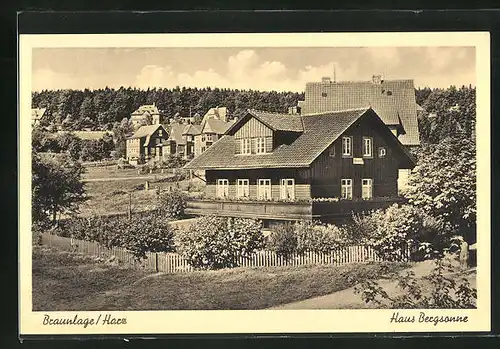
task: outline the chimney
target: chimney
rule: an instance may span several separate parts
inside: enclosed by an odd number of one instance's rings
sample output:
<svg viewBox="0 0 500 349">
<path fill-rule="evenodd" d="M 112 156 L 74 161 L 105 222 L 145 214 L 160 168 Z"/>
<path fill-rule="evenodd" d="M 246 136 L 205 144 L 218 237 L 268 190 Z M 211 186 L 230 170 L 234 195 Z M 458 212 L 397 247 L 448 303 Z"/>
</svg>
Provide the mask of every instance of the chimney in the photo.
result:
<svg viewBox="0 0 500 349">
<path fill-rule="evenodd" d="M 330 77 L 322 77 L 322 83 L 331 83 L 331 81 Z"/>
<path fill-rule="evenodd" d="M 372 81 L 373 83 L 378 85 L 382 83 L 382 76 L 380 75 L 372 75 Z"/>
</svg>

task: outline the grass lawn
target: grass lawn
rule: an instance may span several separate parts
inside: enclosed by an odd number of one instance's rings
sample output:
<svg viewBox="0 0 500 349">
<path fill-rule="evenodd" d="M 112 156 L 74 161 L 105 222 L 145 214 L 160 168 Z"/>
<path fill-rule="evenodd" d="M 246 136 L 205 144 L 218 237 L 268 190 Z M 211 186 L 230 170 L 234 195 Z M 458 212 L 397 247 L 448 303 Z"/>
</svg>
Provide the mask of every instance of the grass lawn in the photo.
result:
<svg viewBox="0 0 500 349">
<path fill-rule="evenodd" d="M 187 180 L 177 182 L 170 182 L 162 177 L 155 180 L 135 178 L 130 179 L 89 182 L 85 182 L 85 189 L 88 199 L 80 205 L 80 215 L 85 216 L 96 214 L 127 212 L 129 203 L 129 193 L 132 193 L 132 210 L 139 211 L 154 209 L 156 206 L 156 188 L 159 187 L 163 191 L 168 190 L 172 187 L 187 191 L 189 186 L 193 191 L 203 191 L 203 185 L 202 181 L 197 179 Z M 150 190 L 146 191 L 144 187 L 146 180 L 149 181 Z"/>
<path fill-rule="evenodd" d="M 39 247 L 34 249 L 33 258 L 33 303 L 35 311 L 104 310 L 162 310 L 185 309 L 199 310 L 222 309 L 262 309 L 281 304 L 297 301 L 327 294 L 348 288 L 365 278 L 378 278 L 384 274 L 385 266 L 392 270 L 401 270 L 408 265 L 403 263 L 385 263 L 353 264 L 342 266 L 330 266 L 324 265 L 293 267 L 251 268 L 237 268 L 228 270 L 195 272 L 183 274 L 153 274 L 143 270 L 107 265 L 79 255 Z"/>
</svg>

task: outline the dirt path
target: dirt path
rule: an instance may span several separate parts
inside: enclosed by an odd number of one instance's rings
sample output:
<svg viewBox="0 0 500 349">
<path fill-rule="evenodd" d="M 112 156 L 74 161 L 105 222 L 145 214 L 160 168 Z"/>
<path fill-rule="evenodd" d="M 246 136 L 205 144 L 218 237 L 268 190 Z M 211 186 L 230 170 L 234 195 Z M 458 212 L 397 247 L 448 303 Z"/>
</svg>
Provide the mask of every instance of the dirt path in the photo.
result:
<svg viewBox="0 0 500 349">
<path fill-rule="evenodd" d="M 362 300 L 360 295 L 354 292 L 354 287 L 352 287 L 347 289 L 330 294 L 301 301 L 286 304 L 270 308 L 269 309 L 279 310 L 292 309 L 364 309 L 377 308 L 371 304 L 367 304 Z M 417 278 L 419 278 L 429 274 L 434 267 L 434 262 L 428 261 L 425 262 L 417 263 L 410 268 L 402 271 L 404 274 L 408 271 L 412 270 Z M 379 285 L 384 288 L 387 293 L 392 296 L 399 294 L 401 291 L 397 284 L 397 282 L 392 280 L 383 279 L 378 281 Z M 476 273 L 474 272 L 468 274 L 467 278 L 471 284 L 471 287 L 476 287 Z"/>
</svg>

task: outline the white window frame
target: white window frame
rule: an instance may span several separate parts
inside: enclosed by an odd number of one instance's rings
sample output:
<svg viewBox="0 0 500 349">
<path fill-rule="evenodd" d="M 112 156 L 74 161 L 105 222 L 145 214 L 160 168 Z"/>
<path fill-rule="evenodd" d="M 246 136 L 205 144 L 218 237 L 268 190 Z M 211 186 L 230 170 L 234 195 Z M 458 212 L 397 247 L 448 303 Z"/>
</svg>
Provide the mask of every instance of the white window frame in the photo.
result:
<svg viewBox="0 0 500 349">
<path fill-rule="evenodd" d="M 206 141 L 209 142 L 213 142 L 213 134 L 207 134 L 206 137 Z"/>
<path fill-rule="evenodd" d="M 271 185 L 271 180 L 269 179 L 258 179 L 257 184 L 258 182 L 257 189 L 257 195 L 258 199 L 270 199 L 272 198 Z"/>
<path fill-rule="evenodd" d="M 293 178 L 282 178 L 280 182 L 280 198 L 283 199 L 289 199 L 294 200 L 295 198 L 295 179 Z"/>
<path fill-rule="evenodd" d="M 257 138 L 256 139 L 256 153 L 258 154 L 262 154 L 266 153 L 266 145 L 265 138 L 263 137 L 259 137 Z"/>
<path fill-rule="evenodd" d="M 205 134 L 202 134 L 201 137 L 201 141 L 204 142 L 205 142 L 206 139 Z"/>
<path fill-rule="evenodd" d="M 387 151 L 385 147 L 379 147 L 378 151 L 379 157 L 379 158 L 383 158 L 386 157 L 387 153 Z"/>
<path fill-rule="evenodd" d="M 334 158 L 336 154 L 335 147 L 335 145 L 332 145 L 329 149 L 329 157 L 330 157 Z"/>
<path fill-rule="evenodd" d="M 363 178 L 362 181 L 362 199 L 366 200 L 368 199 L 372 199 L 373 197 L 373 179 L 365 178 Z"/>
<path fill-rule="evenodd" d="M 353 190 L 352 179 L 341 179 L 341 195 L 342 199 L 346 199 L 351 200 L 353 196 Z"/>
<path fill-rule="evenodd" d="M 353 141 L 353 137 L 351 136 L 346 136 L 342 137 L 342 156 L 347 157 L 353 156 L 353 152 L 352 151 L 353 147 L 352 145 Z"/>
<path fill-rule="evenodd" d="M 242 138 L 241 141 L 241 154 L 246 155 L 251 154 L 251 139 L 247 138 Z"/>
<path fill-rule="evenodd" d="M 373 138 L 371 137 L 363 137 L 363 157 L 365 157 L 369 158 L 373 157 Z"/>
<path fill-rule="evenodd" d="M 217 180 L 216 191 L 216 196 L 220 198 L 224 198 L 229 196 L 229 183 L 228 179 L 219 179 Z"/>
<path fill-rule="evenodd" d="M 249 197 L 249 179 L 237 179 L 237 191 L 236 196 L 239 197 Z"/>
</svg>

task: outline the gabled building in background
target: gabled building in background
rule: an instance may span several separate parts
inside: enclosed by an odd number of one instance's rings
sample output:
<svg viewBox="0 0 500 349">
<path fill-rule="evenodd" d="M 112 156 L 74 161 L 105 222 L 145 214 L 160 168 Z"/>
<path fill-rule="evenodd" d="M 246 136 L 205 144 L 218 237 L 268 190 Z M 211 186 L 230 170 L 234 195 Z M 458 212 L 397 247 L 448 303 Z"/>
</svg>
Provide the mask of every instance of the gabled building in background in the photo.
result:
<svg viewBox="0 0 500 349">
<path fill-rule="evenodd" d="M 166 154 L 180 156 L 186 159 L 194 156 L 194 139 L 195 135 L 199 133 L 199 125 L 177 123 L 175 122 L 169 125 L 170 131 L 170 135 L 166 142 Z"/>
<path fill-rule="evenodd" d="M 141 126 L 150 124 L 155 125 L 160 124 L 164 122 L 164 116 L 163 114 L 154 103 L 150 105 L 143 105 L 141 106 L 131 114 L 130 121 L 133 124 L 134 128 L 138 128 Z"/>
<path fill-rule="evenodd" d="M 246 116 L 234 123 L 218 141 L 186 165 L 186 169 L 205 170 L 206 186 L 204 200 L 191 200 L 186 210 L 189 214 L 216 214 L 230 216 L 259 218 L 268 223 L 286 220 L 316 219 L 332 221 L 350 216 L 351 212 L 385 207 L 399 200 L 397 193 L 398 168 L 410 169 L 414 167 L 414 159 L 407 149 L 373 109 L 369 107 L 317 113 L 313 115 L 296 115 L 272 113 L 249 110 Z"/>
<path fill-rule="evenodd" d="M 306 84 L 304 101 L 299 101 L 298 105 L 301 115 L 311 115 L 324 112 L 346 110 L 344 109 L 371 107 L 399 140 L 405 146 L 409 149 L 420 146 L 420 139 L 417 115 L 418 106 L 416 102 L 415 91 L 413 80 L 385 80 L 379 75 L 373 75 L 371 81 L 332 81 L 329 77 L 325 77 L 319 82 L 311 82 Z M 403 189 L 406 185 L 409 173 L 405 168 L 399 172 L 399 188 Z"/>
<path fill-rule="evenodd" d="M 163 149 L 165 142 L 169 137 L 167 132 L 161 124 L 156 124 L 154 125 L 150 125 L 142 126 L 130 137 L 126 141 L 126 159 L 131 163 L 136 164 L 142 161 L 146 162 L 151 160 L 160 161 L 164 155 L 164 151 Z"/>
<path fill-rule="evenodd" d="M 39 125 L 41 120 L 45 114 L 46 110 L 46 108 L 32 108 L 32 112 L 31 110 L 32 116 L 32 125 L 34 126 Z"/>
<path fill-rule="evenodd" d="M 211 118 L 206 119 L 208 120 L 203 121 L 200 127 L 199 133 L 195 135 L 194 140 L 194 156 L 198 156 L 202 153 L 215 142 L 234 124 L 236 120 L 224 121 L 219 119 Z"/>
<path fill-rule="evenodd" d="M 207 120 L 211 119 L 215 119 L 227 122 L 229 118 L 227 107 L 221 107 L 217 106 L 217 107 L 210 108 L 204 116 L 202 120 L 202 123 Z"/>
</svg>

